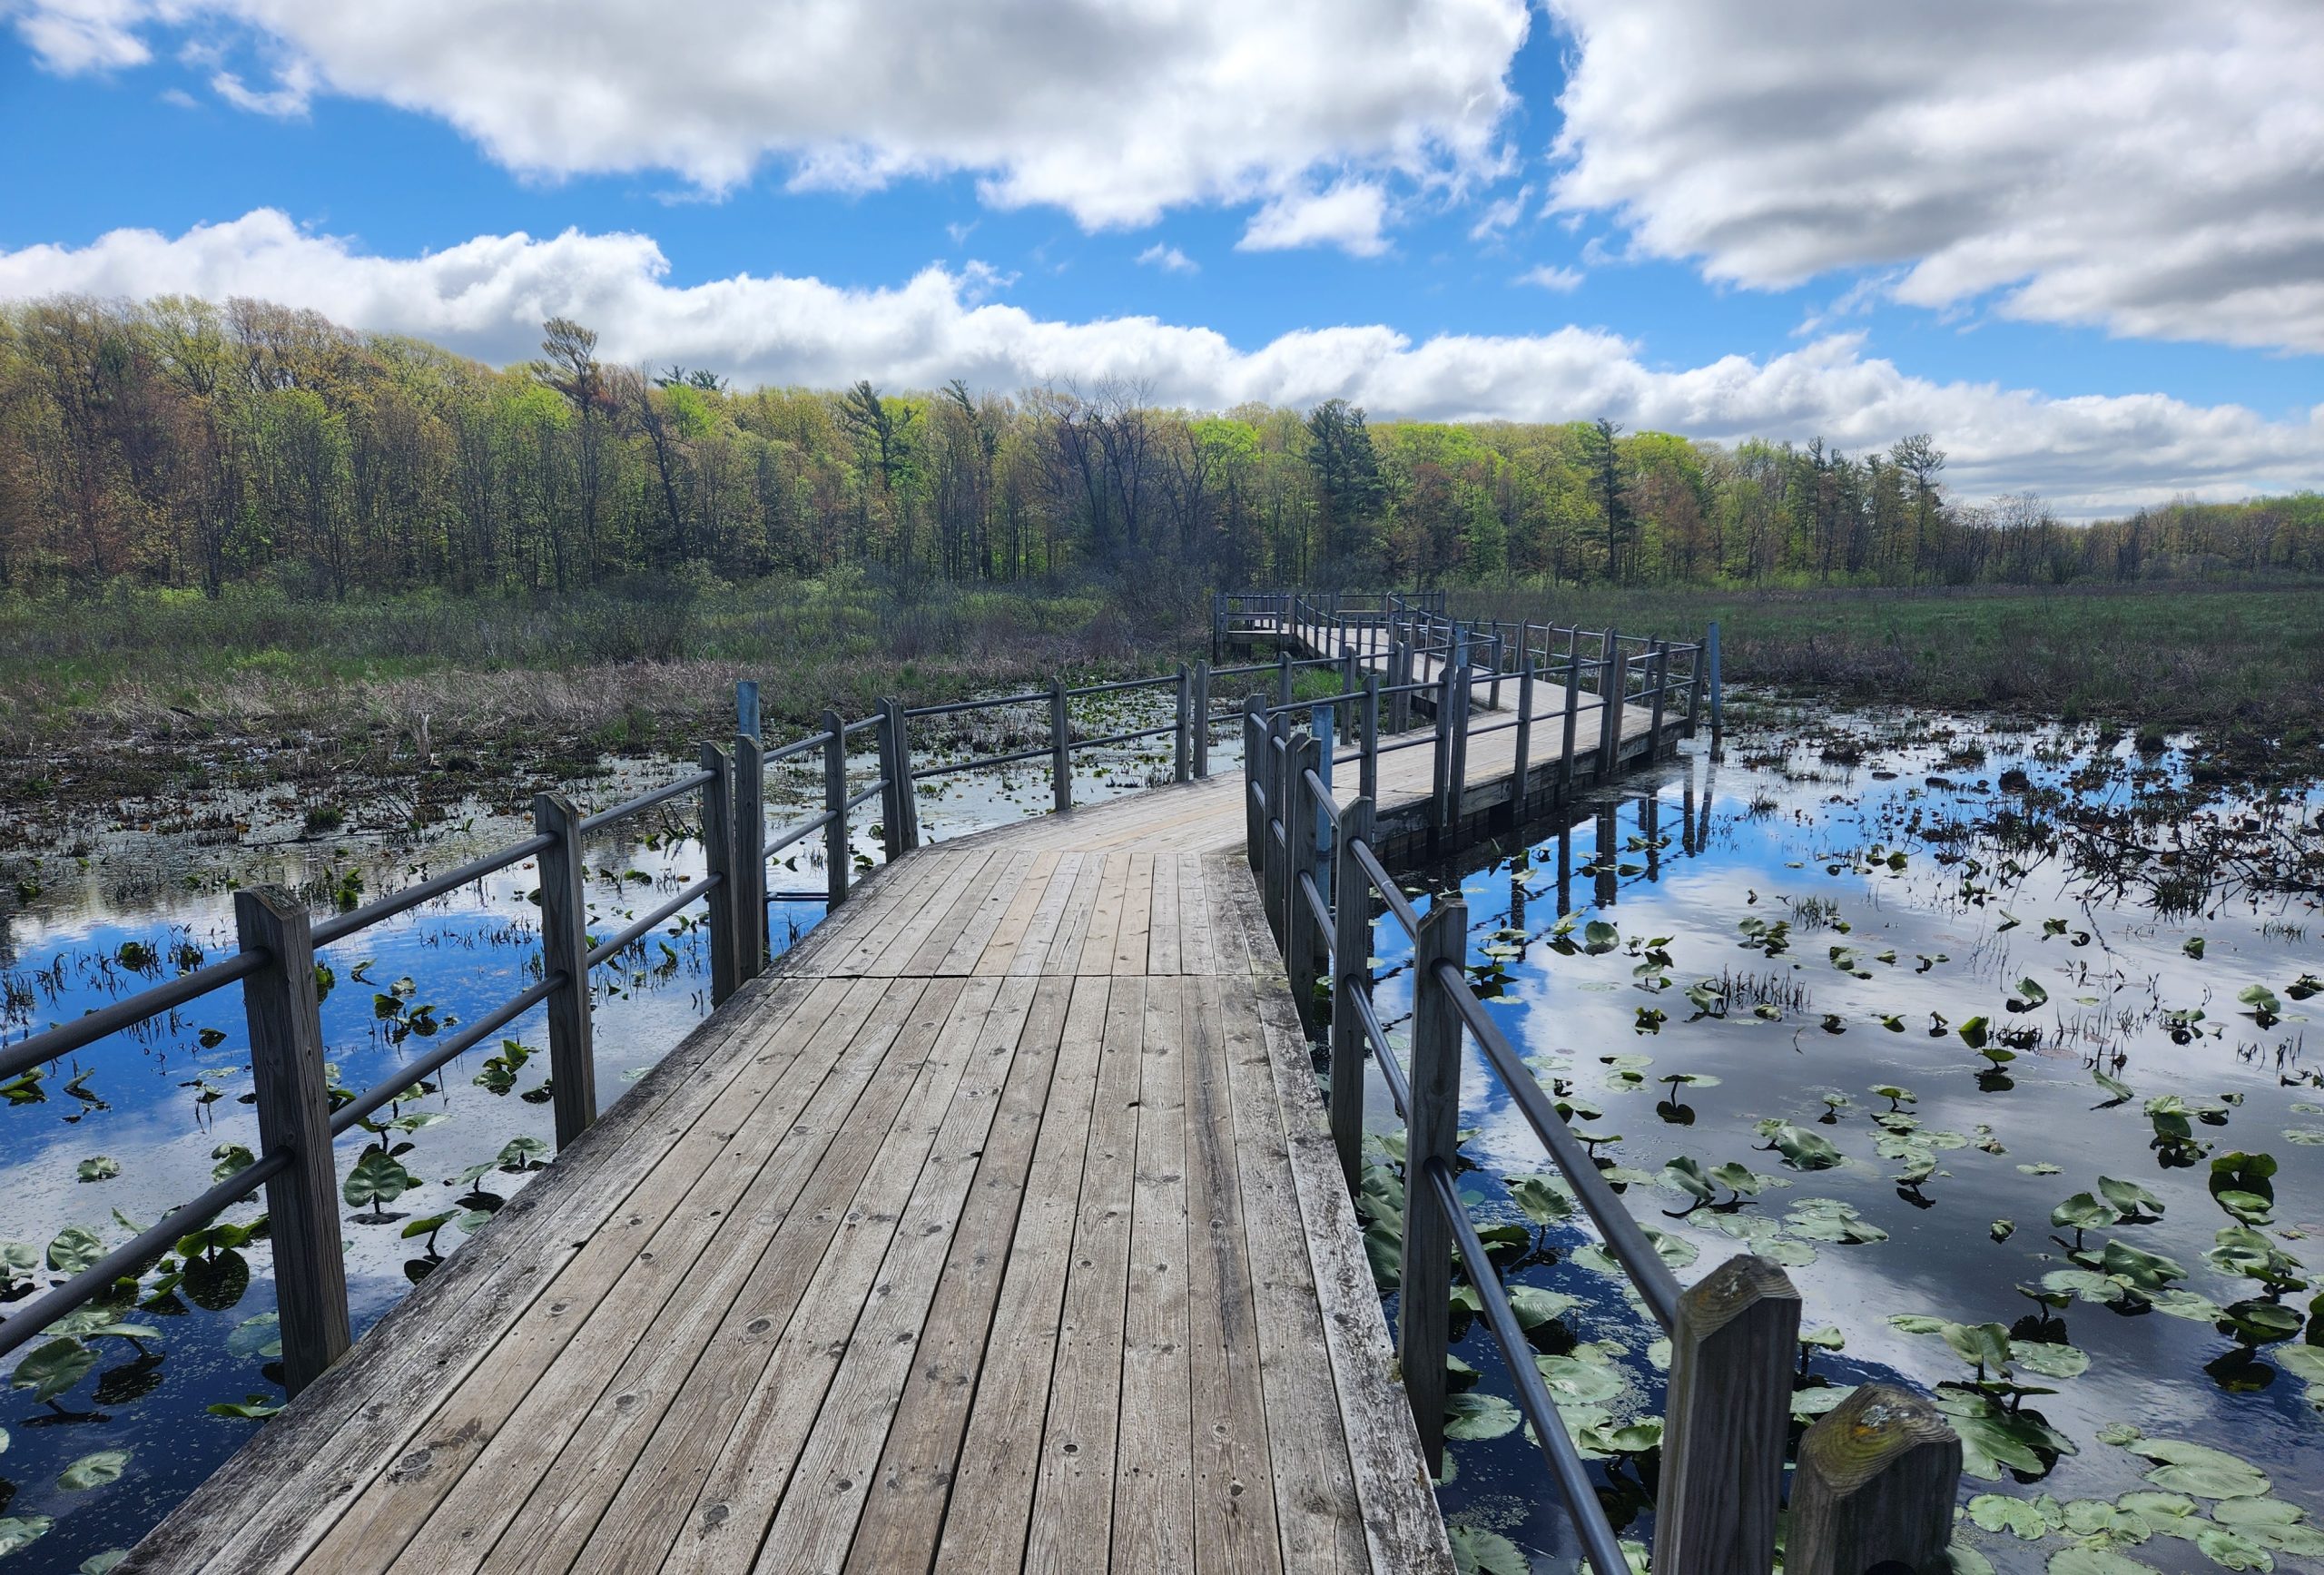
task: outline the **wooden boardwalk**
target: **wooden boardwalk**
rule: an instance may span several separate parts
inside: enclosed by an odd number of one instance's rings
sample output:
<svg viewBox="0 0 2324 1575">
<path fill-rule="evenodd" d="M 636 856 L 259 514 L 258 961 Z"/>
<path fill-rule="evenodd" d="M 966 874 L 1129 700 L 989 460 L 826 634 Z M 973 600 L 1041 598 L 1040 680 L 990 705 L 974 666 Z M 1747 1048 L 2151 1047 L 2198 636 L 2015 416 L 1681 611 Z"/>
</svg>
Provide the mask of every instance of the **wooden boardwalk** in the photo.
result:
<svg viewBox="0 0 2324 1575">
<path fill-rule="evenodd" d="M 137 1549 L 124 1571 L 1450 1571 L 1452 1566 L 1299 1022 L 1244 853 L 1244 782 L 1236 772 L 911 851 L 872 876 L 771 972 L 745 985 Z M 1382 823 L 1426 812 L 1432 755 L 1415 748 L 1380 757 Z M 1466 769 L 1478 801 L 1508 802 L 1513 732 L 1475 736 Z M 1563 691 L 1537 684 L 1534 772 L 1556 770 Z M 1652 750 L 1647 713 L 1625 713 L 1623 753 Z M 1596 714 L 1585 713 L 1576 757 L 1596 754 Z"/>
<path fill-rule="evenodd" d="M 139 1549 L 130 1569 L 182 1570 L 1449 1570 L 1450 1564 L 1354 1218 L 1324 1130 L 1309 1053 L 1240 856 L 1114 846 L 1155 807 L 1141 798 L 914 853 L 875 876 L 773 973 L 745 987 Z M 1216 834 L 1162 834 L 1169 849 L 1227 841 L 1239 810 L 1226 783 L 1185 793 L 1216 811 Z M 1105 848 L 1050 846 L 1074 827 Z"/>
</svg>

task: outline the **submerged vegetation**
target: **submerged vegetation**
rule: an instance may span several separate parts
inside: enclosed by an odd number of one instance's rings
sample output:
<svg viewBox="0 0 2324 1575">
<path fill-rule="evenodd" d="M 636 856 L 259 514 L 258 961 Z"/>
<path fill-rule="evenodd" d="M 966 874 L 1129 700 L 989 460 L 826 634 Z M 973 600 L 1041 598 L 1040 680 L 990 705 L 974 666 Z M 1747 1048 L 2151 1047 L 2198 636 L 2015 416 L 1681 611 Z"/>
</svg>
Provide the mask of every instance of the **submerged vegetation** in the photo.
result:
<svg viewBox="0 0 2324 1575">
<path fill-rule="evenodd" d="M 1920 713 L 1831 718 L 1763 708 L 1725 766 L 1693 761 L 1590 809 L 1567 833 L 1525 840 L 1410 885 L 1417 903 L 1458 887 L 1471 905 L 1471 979 L 1667 1261 L 1684 1275 L 1747 1249 L 1785 1265 L 1807 1301 L 1793 1403 L 1794 1438 L 1866 1381 L 1902 1382 L 1932 1393 L 1964 1442 L 1965 1474 L 1953 1567 L 2085 1575 L 2306 1565 L 2324 1556 L 2314 1464 L 2324 1443 L 2324 1263 L 2303 1246 L 2324 1224 L 2324 1070 L 2313 1063 L 2309 1005 L 2324 993 L 2308 940 L 2324 890 L 2324 790 L 2312 781 L 2259 788 L 2191 780 L 2186 755 L 2079 727 L 2004 732 Z M 1666 1343 L 1489 1076 L 1463 1110 L 1462 1190 L 1610 1519 L 1643 1543 L 1658 1484 Z M 1569 1546 L 1471 1288 L 1456 1282 L 1447 1505 L 1463 1568 L 1512 1573 Z M 1376 1276 L 1393 1308 L 1404 1197 L 1401 1133 L 1378 1103 L 1359 1206 Z M 1383 1017 L 1409 1009 L 1407 946 L 1393 926 L 1377 932 Z"/>
</svg>

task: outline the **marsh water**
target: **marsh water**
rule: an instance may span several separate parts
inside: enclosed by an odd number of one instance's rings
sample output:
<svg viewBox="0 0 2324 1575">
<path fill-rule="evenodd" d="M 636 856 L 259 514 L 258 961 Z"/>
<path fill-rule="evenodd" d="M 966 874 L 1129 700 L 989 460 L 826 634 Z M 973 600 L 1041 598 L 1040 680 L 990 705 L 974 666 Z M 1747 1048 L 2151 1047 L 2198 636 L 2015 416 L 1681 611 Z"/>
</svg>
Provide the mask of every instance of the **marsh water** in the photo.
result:
<svg viewBox="0 0 2324 1575">
<path fill-rule="evenodd" d="M 1764 704 L 1713 758 L 1705 745 L 1587 812 L 1413 882 L 1467 898 L 1474 981 L 1689 1279 L 1747 1245 L 1786 1264 L 1806 1302 L 1802 1424 L 1854 1383 L 1881 1378 L 1936 1391 L 1972 1442 L 1963 1544 L 2000 1568 L 2106 1575 L 2120 1559 L 2162 1570 L 2323 1566 L 2302 1515 L 2324 1509 L 2324 1426 L 2311 1403 L 2305 1237 L 2324 1221 L 2324 1098 L 2308 1022 L 2319 959 L 2319 793 L 2191 784 L 2201 763 L 2072 729 L 2015 732 L 1923 713 L 1823 717 Z M 192 1245 L 146 1276 L 140 1301 L 60 1332 L 64 1354 L 15 1372 L 0 1424 L 0 1569 L 72 1570 L 135 1541 L 235 1449 L 279 1403 L 266 1245 L 228 1234 Z M 381 893 L 523 832 L 484 805 L 409 835 L 314 834 L 294 803 L 209 803 L 128 812 L 12 879 L 31 889 L 0 933 L 6 1037 L 15 1039 L 231 948 L 231 889 L 262 880 L 301 887 L 320 909 Z M 15 1300 L 202 1187 L 256 1137 L 239 1001 L 230 991 L 0 1090 L 0 1243 Z M 1537 1346 L 1627 1536 L 1649 1533 L 1661 1376 L 1651 1324 L 1568 1221 L 1529 1130 L 1478 1065 L 1464 1088 L 1468 1190 L 1523 1302 Z M 408 1190 L 344 1210 L 357 1327 L 371 1324 L 547 1157 L 550 1116 L 535 1017 L 448 1068 L 393 1115 Z M 519 869 L 333 947 L 324 1025 L 341 1083 L 368 1087 L 433 1035 L 499 1003 L 537 976 L 529 872 Z M 1465 1559 L 1492 1570 L 1570 1568 L 1574 1548 L 1482 1324 L 1462 1323 L 1453 1473 L 1441 1491 Z M 596 976 L 599 1098 L 614 1098 L 707 1009 L 702 937 L 681 920 Z M 590 847 L 594 918 L 611 924 L 694 876 L 701 849 L 684 810 Z M 921 801 L 923 829 L 940 839 L 1041 810 L 1049 787 L 1034 768 L 950 777 Z M 1076 782 L 1081 802 L 1167 776 L 1165 751 L 1092 752 Z M 1367 1185 L 1374 1261 L 1393 1282 L 1395 1152 L 1380 1143 Z M 572 787 L 591 806 L 613 803 L 676 769 L 635 763 Z M 1407 1009 L 1399 931 L 1377 937 L 1384 1015 Z M 770 773 L 770 825 L 803 819 L 815 785 Z M 770 872 L 777 890 L 823 884 L 812 852 Z M 820 917 L 812 901 L 774 908 L 778 947 Z M 2007 1354 L 1982 1371 L 1961 1355 L 1992 1323 Z M 343 1176 L 370 1137 L 356 1132 L 340 1155 Z"/>
<path fill-rule="evenodd" d="M 1867 1380 L 1932 1392 L 1965 1440 L 1956 1566 L 2097 1575 L 2158 1570 L 2324 1568 L 2324 1328 L 2308 1321 L 2324 1204 L 2324 1039 L 2315 1033 L 2324 802 L 2313 783 L 2267 792 L 2214 783 L 2182 753 L 2063 728 L 2013 732 L 1925 714 L 1837 716 L 1765 707 L 1732 739 L 1590 805 L 1570 828 L 1535 828 L 1410 889 L 1466 901 L 1472 981 L 1686 1282 L 1745 1249 L 1784 1263 L 1805 1304 L 1794 1433 Z M 1576 1224 L 1530 1127 L 1472 1049 L 1463 1084 L 1464 1191 L 1520 1303 L 1541 1366 L 1625 1537 L 1649 1536 L 1668 1346 L 1616 1269 Z M 1440 1490 L 1464 1560 L 1491 1570 L 1571 1569 L 1577 1545 L 1516 1413 L 1502 1356 L 1482 1321 L 1458 1313 L 1452 1475 Z M 1393 1116 L 1374 1079 L 1367 1241 L 1392 1313 L 1402 1182 Z M 1383 1016 L 1409 1012 L 1408 943 L 1390 924 L 1375 930 Z"/>
</svg>

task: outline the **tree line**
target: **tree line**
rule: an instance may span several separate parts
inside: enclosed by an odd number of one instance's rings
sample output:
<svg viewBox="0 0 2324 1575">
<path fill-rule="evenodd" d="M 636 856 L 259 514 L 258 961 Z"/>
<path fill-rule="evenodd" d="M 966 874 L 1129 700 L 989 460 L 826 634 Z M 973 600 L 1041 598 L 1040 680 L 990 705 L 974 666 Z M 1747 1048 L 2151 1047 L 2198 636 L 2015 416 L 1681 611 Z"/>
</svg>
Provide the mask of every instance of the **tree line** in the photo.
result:
<svg viewBox="0 0 2324 1575">
<path fill-rule="evenodd" d="M 2324 497 L 2313 493 L 2231 505 L 2173 504 L 2091 525 L 2065 525 L 2032 495 L 1965 502 L 1945 486 L 1945 454 L 1925 434 L 1851 456 L 1822 442 L 1712 444 L 1592 420 L 1557 424 L 1387 422 L 1335 399 L 1305 412 L 1253 405 L 1215 414 L 1159 408 L 1130 384 L 1019 390 L 734 388 L 713 369 L 627 367 L 601 359 L 593 331 L 561 317 L 544 323 L 539 359 L 499 369 L 410 337 L 352 331 L 318 314 L 256 300 L 163 298 L 137 302 L 59 298 L 0 306 L 0 589 L 38 594 L 125 580 L 217 592 L 241 581 L 331 597 L 432 586 L 459 592 L 566 592 L 649 575 L 741 579 L 862 564 L 902 576 L 1009 582 L 1083 569 L 1180 568 L 1216 582 L 1306 581 L 1949 585 L 2324 572 Z"/>
</svg>

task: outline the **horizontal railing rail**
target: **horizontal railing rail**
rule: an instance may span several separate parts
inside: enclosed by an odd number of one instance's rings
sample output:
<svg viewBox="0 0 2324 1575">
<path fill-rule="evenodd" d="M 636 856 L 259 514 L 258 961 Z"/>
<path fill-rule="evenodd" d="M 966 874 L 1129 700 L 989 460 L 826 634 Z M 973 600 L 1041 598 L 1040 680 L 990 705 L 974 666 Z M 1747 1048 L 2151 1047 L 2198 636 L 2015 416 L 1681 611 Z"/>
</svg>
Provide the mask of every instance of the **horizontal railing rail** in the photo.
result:
<svg viewBox="0 0 2324 1575">
<path fill-rule="evenodd" d="M 714 1000 L 724 1000 L 744 975 L 764 966 L 763 943 L 749 957 L 734 911 L 731 862 L 733 773 L 727 751 L 704 745 L 700 768 L 586 818 L 561 794 L 536 797 L 534 834 L 343 913 L 315 920 L 290 893 L 269 887 L 235 893 L 239 948 L 234 957 L 198 969 L 0 1049 L 0 1077 L 13 1078 L 236 984 L 242 989 L 261 1143 L 252 1165 L 165 1210 L 157 1225 L 0 1320 L 0 1355 L 39 1338 L 64 1316 L 142 1273 L 182 1239 L 257 1190 L 266 1192 L 287 1387 L 295 1393 L 334 1362 L 350 1341 L 333 1142 L 408 1096 L 418 1084 L 536 1008 L 547 1005 L 554 1121 L 560 1147 L 596 1118 L 588 973 L 695 901 L 708 903 Z M 330 1104 L 315 962 L 316 952 L 527 861 L 536 861 L 541 916 L 541 979 L 449 1034 L 366 1090 Z M 582 839 L 698 792 L 707 872 L 607 940 L 592 944 L 586 931 Z"/>
</svg>

